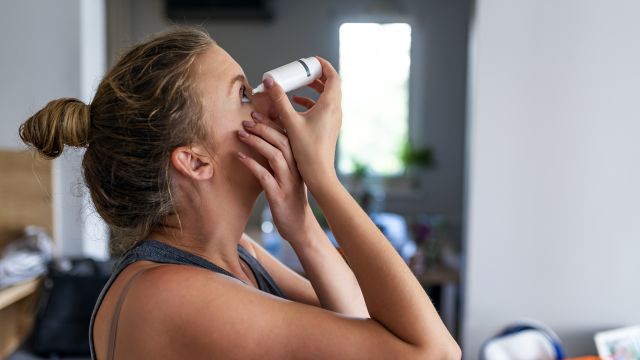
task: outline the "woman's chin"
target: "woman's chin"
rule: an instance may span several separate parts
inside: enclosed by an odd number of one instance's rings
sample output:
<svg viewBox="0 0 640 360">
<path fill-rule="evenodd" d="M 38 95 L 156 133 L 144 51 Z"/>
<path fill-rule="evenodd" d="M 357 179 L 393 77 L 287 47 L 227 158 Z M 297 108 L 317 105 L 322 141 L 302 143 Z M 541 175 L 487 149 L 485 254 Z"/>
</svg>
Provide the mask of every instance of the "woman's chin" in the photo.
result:
<svg viewBox="0 0 640 360">
<path fill-rule="evenodd" d="M 256 193 L 256 196 L 260 194 L 263 190 L 263 188 L 258 179 L 252 174 L 250 174 L 252 178 L 248 179 L 247 191 Z"/>
<path fill-rule="evenodd" d="M 246 171 L 242 172 L 240 176 L 242 180 L 240 180 L 241 185 L 247 193 L 255 193 L 256 196 L 262 192 L 263 188 L 258 179 L 248 168 L 245 168 Z M 269 169 L 267 165 L 267 170 L 270 171 L 270 167 Z"/>
</svg>

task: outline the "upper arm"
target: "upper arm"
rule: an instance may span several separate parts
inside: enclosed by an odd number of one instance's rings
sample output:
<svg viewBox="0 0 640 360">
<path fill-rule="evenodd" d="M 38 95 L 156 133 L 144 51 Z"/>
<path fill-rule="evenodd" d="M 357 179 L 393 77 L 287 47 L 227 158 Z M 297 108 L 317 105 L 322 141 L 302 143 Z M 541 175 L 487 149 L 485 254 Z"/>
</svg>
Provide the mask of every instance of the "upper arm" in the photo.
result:
<svg viewBox="0 0 640 360">
<path fill-rule="evenodd" d="M 160 288 L 152 277 L 163 275 L 150 274 L 146 282 L 147 292 L 155 292 L 157 296 L 152 295 L 155 311 L 165 314 L 161 327 L 172 335 L 168 340 L 172 349 L 178 348 L 182 358 L 269 359 L 388 359 L 393 358 L 406 359 L 423 358 L 425 354 L 420 349 L 397 338 L 376 321 L 372 319 L 352 318 L 320 308 L 283 299 L 258 290 L 231 278 L 199 269 L 195 268 L 178 271 L 167 271 L 162 279 Z"/>
<path fill-rule="evenodd" d="M 306 304 L 320 307 L 321 305 L 310 281 L 289 268 L 272 255 L 256 242 L 244 233 L 239 243 L 246 249 L 256 258 L 287 296 L 291 300 Z"/>
</svg>

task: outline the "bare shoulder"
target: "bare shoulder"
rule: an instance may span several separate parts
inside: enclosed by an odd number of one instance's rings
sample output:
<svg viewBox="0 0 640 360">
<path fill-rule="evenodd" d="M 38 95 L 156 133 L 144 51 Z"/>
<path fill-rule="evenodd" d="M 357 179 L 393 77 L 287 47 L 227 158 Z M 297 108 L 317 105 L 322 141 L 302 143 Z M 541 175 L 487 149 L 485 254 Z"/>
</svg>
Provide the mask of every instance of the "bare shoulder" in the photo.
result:
<svg viewBox="0 0 640 360">
<path fill-rule="evenodd" d="M 156 347 L 160 339 L 165 352 L 180 352 L 173 355 L 180 358 L 271 359 L 294 358 L 298 359 L 313 358 L 349 359 L 360 358 L 374 359 L 393 358 L 411 359 L 419 354 L 418 349 L 392 335 L 379 323 L 371 319 L 352 318 L 316 307 L 283 299 L 256 289 L 230 277 L 195 267 L 165 265 L 148 272 L 141 276 L 139 284 L 132 288 L 130 308 L 129 335 L 131 339 L 149 337 L 143 330 L 152 327 L 158 336 L 154 341 Z"/>
</svg>

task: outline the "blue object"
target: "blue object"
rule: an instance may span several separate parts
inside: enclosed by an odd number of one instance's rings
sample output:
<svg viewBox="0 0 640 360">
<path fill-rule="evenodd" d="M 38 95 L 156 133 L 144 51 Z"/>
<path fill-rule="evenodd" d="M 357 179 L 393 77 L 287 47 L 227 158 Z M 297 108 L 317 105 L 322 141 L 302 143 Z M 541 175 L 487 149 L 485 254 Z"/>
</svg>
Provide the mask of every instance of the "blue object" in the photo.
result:
<svg viewBox="0 0 640 360">
<path fill-rule="evenodd" d="M 398 214 L 383 212 L 378 212 L 376 213 L 371 213 L 370 216 L 372 220 L 391 243 L 405 261 L 406 263 L 416 253 L 417 247 L 414 241 L 410 238 L 407 223 L 403 216 Z"/>
<path fill-rule="evenodd" d="M 547 344 L 554 351 L 553 359 L 558 360 L 564 359 L 565 356 L 560 339 L 551 328 L 541 323 L 534 321 L 525 322 L 508 326 L 499 333 L 484 343 L 481 349 L 479 359 L 482 360 L 492 360 L 496 357 L 490 357 L 488 349 L 491 347 L 495 348 L 503 347 L 504 349 L 516 347 L 524 348 L 523 339 L 514 340 L 516 336 L 528 332 L 537 336 L 541 337 L 546 340 Z M 519 358 L 541 358 L 540 355 L 526 354 L 519 353 Z M 505 350 L 499 358 L 504 359 L 509 350 Z M 514 346 L 516 342 L 520 342 L 520 346 Z"/>
</svg>

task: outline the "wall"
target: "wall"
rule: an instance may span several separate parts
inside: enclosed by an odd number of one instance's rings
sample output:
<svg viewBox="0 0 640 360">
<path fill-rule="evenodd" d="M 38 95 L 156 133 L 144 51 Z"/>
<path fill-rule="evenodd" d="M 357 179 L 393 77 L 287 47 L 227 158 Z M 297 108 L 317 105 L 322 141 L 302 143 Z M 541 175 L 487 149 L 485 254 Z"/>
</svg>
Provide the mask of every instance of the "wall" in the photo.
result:
<svg viewBox="0 0 640 360">
<path fill-rule="evenodd" d="M 479 0 L 475 6 L 470 39 L 470 86 L 466 248 L 467 254 L 464 342 L 465 358 L 476 358 L 480 343 L 511 321 L 526 317 L 542 320 L 558 332 L 571 356 L 596 353 L 592 335 L 599 330 L 640 323 L 638 276 L 640 272 L 640 236 L 638 210 L 640 199 L 640 107 L 640 80 L 639 3 L 631 0 L 602 1 L 566 0 L 549 1 L 527 0 Z"/>
<path fill-rule="evenodd" d="M 88 102 L 96 83 L 104 70 L 105 55 L 104 2 L 100 0 L 92 1 L 70 0 L 59 1 L 37 0 L 9 0 L 0 3 L 0 46 L 2 50 L 0 61 L 0 149 L 19 149 L 24 148 L 18 136 L 18 128 L 21 123 L 51 100 L 61 97 L 76 97 Z M 92 231 L 104 236 L 104 227 L 91 214 L 91 210 L 83 206 L 80 166 L 81 151 L 70 149 L 54 162 L 53 179 L 54 235 L 62 255 L 82 255 L 86 249 L 83 232 Z M 88 216 L 94 224 L 90 229 L 85 224 Z"/>
<path fill-rule="evenodd" d="M 456 227 L 460 224 L 462 210 L 464 127 L 466 96 L 466 65 L 469 0 L 443 1 L 415 1 L 395 1 L 403 15 L 396 17 L 411 22 L 413 40 L 411 98 L 411 139 L 418 145 L 434 145 L 437 154 L 438 168 L 424 175 L 425 188 L 416 192 L 411 190 L 389 193 L 386 209 L 402 213 L 433 212 L 447 215 Z M 288 62 L 295 58 L 317 54 L 326 58 L 334 64 L 338 65 L 338 26 L 344 21 L 360 18 L 372 2 L 368 0 L 341 1 L 282 0 L 274 2 L 275 21 L 271 23 L 239 22 L 203 22 L 205 26 L 217 42 L 233 56 L 243 68 L 249 80 L 257 83 L 264 71 Z M 171 23 L 164 17 L 163 0 L 119 0 L 109 3 L 109 39 L 111 58 L 125 45 L 140 41 L 157 32 L 166 29 Z"/>
</svg>

